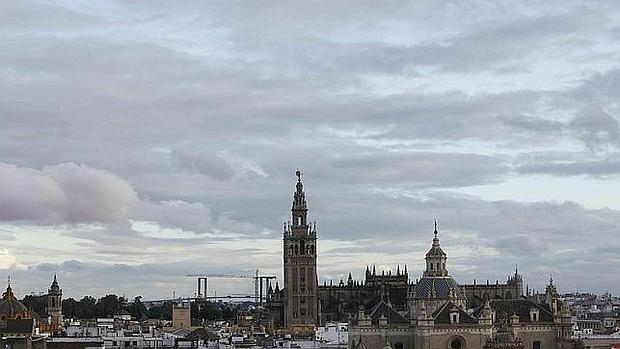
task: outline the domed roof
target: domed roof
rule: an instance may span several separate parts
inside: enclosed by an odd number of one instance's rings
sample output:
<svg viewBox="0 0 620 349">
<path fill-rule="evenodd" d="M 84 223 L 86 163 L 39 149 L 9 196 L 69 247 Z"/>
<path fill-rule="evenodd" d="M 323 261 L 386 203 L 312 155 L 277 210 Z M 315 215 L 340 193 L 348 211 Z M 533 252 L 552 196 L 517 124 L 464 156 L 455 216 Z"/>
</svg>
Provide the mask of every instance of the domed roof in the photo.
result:
<svg viewBox="0 0 620 349">
<path fill-rule="evenodd" d="M 438 299 L 443 299 L 464 298 L 462 291 L 456 281 L 449 276 L 439 276 L 437 277 L 422 277 L 415 286 L 415 298 L 422 299 L 427 299 L 431 298 Z"/>
<path fill-rule="evenodd" d="M 0 302 L 0 318 L 14 318 L 18 315 L 23 316 L 29 312 L 25 305 L 20 302 L 15 296 L 9 282 L 6 292 L 2 294 L 2 299 Z"/>
</svg>

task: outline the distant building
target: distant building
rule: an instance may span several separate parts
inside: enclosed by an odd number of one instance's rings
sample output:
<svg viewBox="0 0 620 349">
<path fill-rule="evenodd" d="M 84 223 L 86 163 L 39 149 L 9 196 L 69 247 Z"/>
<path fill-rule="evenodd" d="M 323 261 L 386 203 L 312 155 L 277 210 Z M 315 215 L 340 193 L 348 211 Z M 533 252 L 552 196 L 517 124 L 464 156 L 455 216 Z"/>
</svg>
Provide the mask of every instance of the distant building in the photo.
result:
<svg viewBox="0 0 620 349">
<path fill-rule="evenodd" d="M 436 223 L 431 247 L 425 257 L 425 269 L 420 279 L 410 283 L 407 267 L 397 266 L 395 273 L 382 271 L 379 275 L 375 268 L 366 267 L 365 280 L 361 282 L 353 280 L 351 273 L 346 281 L 342 280 L 336 285 L 331 282 L 318 286 L 316 282 L 316 227 L 307 221 L 308 208 L 299 170 L 296 189 L 293 196 L 292 221 L 284 225 L 284 286 L 281 290 L 276 282 L 275 290 L 269 287 L 267 306 L 275 326 L 290 333 L 300 334 L 329 321 L 349 322 L 348 336 L 350 348 L 361 349 L 383 348 L 400 349 L 446 348 L 451 349 L 478 348 L 496 349 L 511 348 L 515 349 L 572 348 L 574 344 L 571 340 L 572 325 L 569 306 L 560 301 L 555 286 L 551 280 L 544 295 L 540 299 L 524 294 L 523 279 L 518 270 L 503 283 L 481 284 L 459 285 L 450 275 L 447 268 L 447 255 L 441 247 Z"/>
<path fill-rule="evenodd" d="M 446 267 L 447 256 L 440 246 L 437 228 L 435 228 L 432 246 L 426 256 L 426 268 L 420 280 L 412 287 L 407 300 L 408 314 L 402 314 L 393 308 L 388 294 L 384 293 L 380 302 L 367 311 L 361 307 L 349 328 L 349 346 L 357 348 L 429 349 L 438 348 L 460 349 L 473 348 L 502 349 L 506 348 L 523 349 L 560 348 L 574 348 L 574 343 L 571 339 L 572 326 L 570 310 L 567 304 L 562 304 L 552 279 L 547 287 L 544 304 L 538 303 L 524 296 L 517 298 L 503 298 L 483 299 L 482 304 L 472 308 L 467 307 L 468 301 L 464 292 L 465 288 L 460 286 L 450 276 Z"/>
<path fill-rule="evenodd" d="M 184 329 L 190 329 L 191 325 L 191 308 L 189 303 L 181 303 L 174 306 L 172 310 L 172 323 L 173 328 Z"/>
</svg>

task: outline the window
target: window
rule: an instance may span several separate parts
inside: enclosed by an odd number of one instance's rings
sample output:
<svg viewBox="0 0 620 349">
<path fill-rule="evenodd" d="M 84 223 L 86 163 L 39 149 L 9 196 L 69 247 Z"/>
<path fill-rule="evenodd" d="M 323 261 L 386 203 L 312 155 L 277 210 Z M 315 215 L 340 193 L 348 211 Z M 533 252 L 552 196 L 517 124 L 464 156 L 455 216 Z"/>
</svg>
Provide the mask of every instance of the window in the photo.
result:
<svg viewBox="0 0 620 349">
<path fill-rule="evenodd" d="M 458 338 L 454 338 L 450 343 L 450 348 L 453 349 L 460 349 L 464 348 L 463 342 Z"/>
<path fill-rule="evenodd" d="M 300 248 L 299 246 L 300 252 L 302 255 L 305 254 L 306 250 L 305 252 L 305 241 L 301 240 L 303 241 L 300 241 Z"/>
<path fill-rule="evenodd" d="M 452 317 L 452 323 L 458 323 L 458 314 L 453 314 L 451 315 Z"/>
<path fill-rule="evenodd" d="M 396 344 L 395 342 L 394 349 L 403 349 L 404 346 L 402 342 L 397 342 Z"/>
<path fill-rule="evenodd" d="M 533 347 L 531 348 L 536 349 L 541 349 L 541 342 L 539 341 L 534 341 L 533 343 Z"/>
<path fill-rule="evenodd" d="M 539 321 L 539 313 L 538 309 L 534 308 L 533 308 L 531 309 L 530 310 L 530 320 L 531 322 L 535 322 Z"/>
<path fill-rule="evenodd" d="M 433 263 L 430 263 L 430 270 L 433 270 Z"/>
</svg>

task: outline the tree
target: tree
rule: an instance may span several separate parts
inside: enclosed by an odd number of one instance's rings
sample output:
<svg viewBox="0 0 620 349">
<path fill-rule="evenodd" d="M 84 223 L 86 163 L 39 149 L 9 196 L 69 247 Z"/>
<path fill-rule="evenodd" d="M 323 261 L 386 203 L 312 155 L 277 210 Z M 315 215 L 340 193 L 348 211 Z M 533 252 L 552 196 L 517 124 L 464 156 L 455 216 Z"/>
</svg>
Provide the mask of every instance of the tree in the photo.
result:
<svg viewBox="0 0 620 349">
<path fill-rule="evenodd" d="M 146 314 L 148 318 L 153 319 L 168 320 L 172 320 L 172 303 L 170 302 L 165 302 L 160 306 L 153 306 L 148 309 L 147 314 Z"/>
<path fill-rule="evenodd" d="M 136 319 L 140 319 L 141 318 L 147 314 L 147 310 L 144 304 L 141 302 L 142 296 L 135 296 L 134 301 L 131 305 L 127 307 L 128 312 Z"/>
<path fill-rule="evenodd" d="M 83 319 L 94 318 L 97 316 L 95 306 L 97 302 L 96 299 L 90 296 L 84 296 L 80 301 L 76 303 L 73 313 L 74 317 L 79 319 Z"/>
<path fill-rule="evenodd" d="M 99 299 L 99 300 L 96 304 L 95 308 L 95 312 L 97 317 L 108 317 L 112 316 L 117 313 L 122 309 L 122 302 L 124 299 L 113 294 L 109 294 Z"/>
<path fill-rule="evenodd" d="M 47 295 L 26 295 L 22 302 L 26 307 L 37 314 L 41 317 L 47 317 Z"/>
<path fill-rule="evenodd" d="M 223 313 L 222 308 L 215 303 L 207 302 L 200 305 L 200 313 L 196 312 L 197 316 L 201 320 L 205 319 L 210 320 L 218 320 L 223 318 Z"/>
</svg>

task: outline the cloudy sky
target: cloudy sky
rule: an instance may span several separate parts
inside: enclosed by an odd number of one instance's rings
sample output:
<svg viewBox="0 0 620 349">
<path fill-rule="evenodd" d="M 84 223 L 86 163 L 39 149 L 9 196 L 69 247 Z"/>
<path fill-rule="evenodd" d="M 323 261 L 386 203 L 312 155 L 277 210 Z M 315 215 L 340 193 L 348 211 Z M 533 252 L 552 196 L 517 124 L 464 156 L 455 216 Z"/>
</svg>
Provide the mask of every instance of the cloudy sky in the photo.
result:
<svg viewBox="0 0 620 349">
<path fill-rule="evenodd" d="M 421 274 L 424 254 L 431 243 L 434 218 L 439 219 L 441 242 L 449 257 L 449 272 L 460 282 L 505 280 L 517 263 L 529 287 L 541 290 L 552 273 L 561 291 L 620 291 L 620 104 L 620 5 L 615 1 L 507 1 L 492 5 L 487 1 L 300 1 L 50 1 L 0 1 L 0 277 L 11 276 L 18 295 L 46 290 L 55 271 L 67 296 L 118 294 L 151 298 L 193 294 L 194 282 L 186 273 L 251 273 L 255 269 L 281 275 L 281 226 L 288 218 L 297 167 L 303 170 L 311 217 L 319 227 L 319 281 L 338 280 L 349 272 L 361 279 L 367 263 L 388 270 L 407 263 L 413 280 Z M 210 293 L 253 289 L 249 281 L 212 280 Z"/>
</svg>

